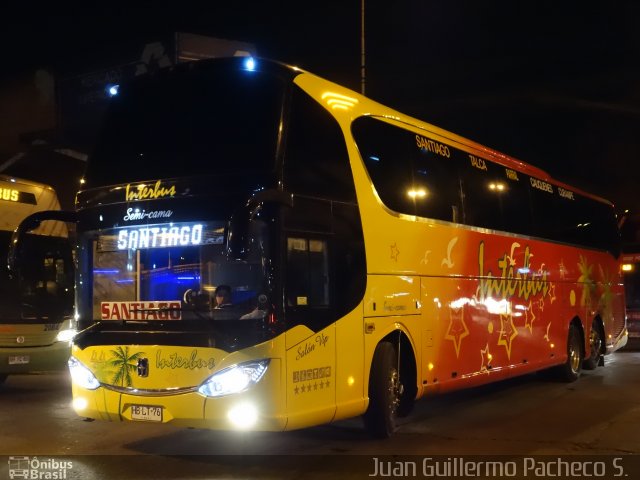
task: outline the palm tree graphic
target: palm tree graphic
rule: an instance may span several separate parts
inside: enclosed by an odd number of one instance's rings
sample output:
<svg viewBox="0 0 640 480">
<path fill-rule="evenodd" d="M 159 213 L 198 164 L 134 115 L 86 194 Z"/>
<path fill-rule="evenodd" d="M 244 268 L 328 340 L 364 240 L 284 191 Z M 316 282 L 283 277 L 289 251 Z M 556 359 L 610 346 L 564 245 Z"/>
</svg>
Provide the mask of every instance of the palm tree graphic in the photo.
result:
<svg viewBox="0 0 640 480">
<path fill-rule="evenodd" d="M 580 255 L 580 261 L 577 265 L 580 271 L 580 275 L 578 281 L 582 286 L 582 293 L 580 305 L 583 307 L 591 307 L 592 295 L 595 290 L 595 283 L 592 276 L 593 265 L 588 265 L 586 258 Z"/>
<path fill-rule="evenodd" d="M 137 360 L 143 356 L 145 352 L 137 352 L 129 356 L 129 348 L 120 346 L 113 350 L 111 350 L 112 358 L 109 362 L 109 364 L 117 369 L 113 377 L 112 382 L 114 384 L 119 384 L 121 386 L 132 387 L 132 372 L 136 370 L 137 366 Z"/>
<path fill-rule="evenodd" d="M 599 305 L 605 318 L 610 318 L 613 314 L 613 297 L 612 286 L 614 281 L 613 277 L 608 270 L 604 270 L 601 265 L 598 265 L 600 272 L 602 280 L 602 293 L 599 301 Z"/>
</svg>

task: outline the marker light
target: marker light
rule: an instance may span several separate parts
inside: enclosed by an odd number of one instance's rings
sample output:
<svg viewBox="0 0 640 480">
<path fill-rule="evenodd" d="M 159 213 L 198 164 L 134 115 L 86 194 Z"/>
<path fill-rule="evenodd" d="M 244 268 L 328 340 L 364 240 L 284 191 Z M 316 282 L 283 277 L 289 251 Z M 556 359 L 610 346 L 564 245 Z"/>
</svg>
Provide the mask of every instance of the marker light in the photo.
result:
<svg viewBox="0 0 640 480">
<path fill-rule="evenodd" d="M 244 60 L 243 65 L 244 63 L 244 69 L 250 71 L 254 71 L 256 66 L 256 63 L 253 57 L 248 57 Z"/>
<path fill-rule="evenodd" d="M 96 390 L 100 385 L 100 383 L 90 370 L 74 357 L 73 356 L 68 359 L 68 365 L 73 383 L 83 388 L 90 390 Z"/>
<path fill-rule="evenodd" d="M 112 97 L 118 95 L 120 86 L 116 84 L 112 85 L 108 85 L 107 88 L 107 92 L 110 97 Z"/>
<path fill-rule="evenodd" d="M 88 401 L 85 398 L 81 397 L 77 397 L 72 400 L 72 407 L 77 411 L 82 411 L 86 409 L 88 405 Z"/>
<path fill-rule="evenodd" d="M 248 389 L 260 381 L 267 369 L 270 361 L 269 358 L 257 361 L 252 361 L 235 365 L 222 370 L 208 378 L 198 389 L 198 392 L 208 397 L 216 397 L 239 393 Z"/>
<path fill-rule="evenodd" d="M 623 264 L 622 267 L 622 271 L 626 272 L 630 272 L 634 270 L 634 265 L 632 264 Z"/>
</svg>

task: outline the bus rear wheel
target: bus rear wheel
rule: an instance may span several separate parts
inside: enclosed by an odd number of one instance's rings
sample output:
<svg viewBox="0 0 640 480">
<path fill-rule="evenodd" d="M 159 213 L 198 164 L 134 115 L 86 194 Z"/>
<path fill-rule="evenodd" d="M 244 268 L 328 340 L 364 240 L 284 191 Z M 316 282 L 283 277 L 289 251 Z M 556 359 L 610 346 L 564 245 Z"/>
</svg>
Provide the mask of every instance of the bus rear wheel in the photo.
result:
<svg viewBox="0 0 640 480">
<path fill-rule="evenodd" d="M 583 368 L 587 370 L 593 370 L 599 365 L 603 363 L 603 350 L 604 338 L 599 324 L 595 322 L 591 325 L 590 340 L 590 357 L 583 362 Z"/>
<path fill-rule="evenodd" d="M 563 365 L 559 366 L 557 371 L 561 379 L 567 382 L 573 382 L 577 380 L 581 373 L 584 358 L 582 337 L 578 329 L 575 325 L 571 324 L 568 331 L 567 348 L 567 360 Z"/>
<path fill-rule="evenodd" d="M 388 342 L 382 342 L 376 346 L 372 363 L 369 384 L 369 406 L 364 415 L 364 421 L 365 427 L 370 434 L 378 438 L 388 438 L 396 431 L 397 427 L 396 421 L 402 390 L 398 368 L 398 357 L 394 346 Z"/>
</svg>

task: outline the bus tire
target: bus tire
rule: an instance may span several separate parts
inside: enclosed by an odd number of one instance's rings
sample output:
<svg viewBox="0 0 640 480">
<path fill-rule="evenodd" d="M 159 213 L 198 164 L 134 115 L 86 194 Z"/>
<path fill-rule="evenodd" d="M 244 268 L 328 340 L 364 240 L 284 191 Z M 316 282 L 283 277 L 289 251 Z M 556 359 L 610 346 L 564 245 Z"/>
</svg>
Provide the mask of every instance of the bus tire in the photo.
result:
<svg viewBox="0 0 640 480">
<path fill-rule="evenodd" d="M 584 360 L 583 364 L 583 368 L 587 370 L 594 370 L 598 365 L 603 364 L 603 351 L 604 337 L 600 323 L 597 320 L 592 323 L 590 334 L 590 357 Z"/>
<path fill-rule="evenodd" d="M 397 429 L 396 421 L 401 389 L 399 378 L 397 353 L 393 345 L 388 342 L 382 342 L 377 345 L 372 362 L 369 383 L 369 406 L 363 417 L 365 427 L 370 434 L 377 438 L 389 438 Z"/>
<path fill-rule="evenodd" d="M 561 379 L 566 382 L 575 382 L 580 376 L 584 358 L 582 337 L 577 327 L 573 324 L 569 325 L 567 344 L 567 359 L 565 363 L 560 366 L 557 371 Z"/>
</svg>

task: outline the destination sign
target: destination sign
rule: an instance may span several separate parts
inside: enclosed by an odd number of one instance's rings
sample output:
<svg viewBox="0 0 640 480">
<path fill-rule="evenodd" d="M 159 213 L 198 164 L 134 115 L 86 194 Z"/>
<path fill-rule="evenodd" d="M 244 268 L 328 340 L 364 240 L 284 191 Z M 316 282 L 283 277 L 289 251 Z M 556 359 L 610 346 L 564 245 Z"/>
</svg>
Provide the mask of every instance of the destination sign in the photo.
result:
<svg viewBox="0 0 640 480">
<path fill-rule="evenodd" d="M 193 246 L 202 244 L 204 224 L 191 224 L 189 225 L 161 225 L 149 227 L 134 227 L 122 229 L 118 231 L 117 245 L 118 250 L 158 248 L 162 248 L 180 246 Z"/>
<path fill-rule="evenodd" d="M 168 301 L 159 301 L 115 302 L 101 302 L 101 320 L 181 320 L 181 302 L 178 300 L 170 300 Z"/>
<path fill-rule="evenodd" d="M 34 193 L 24 192 L 16 189 L 0 187 L 0 200 L 10 202 L 23 203 L 35 205 L 37 203 Z"/>
</svg>

